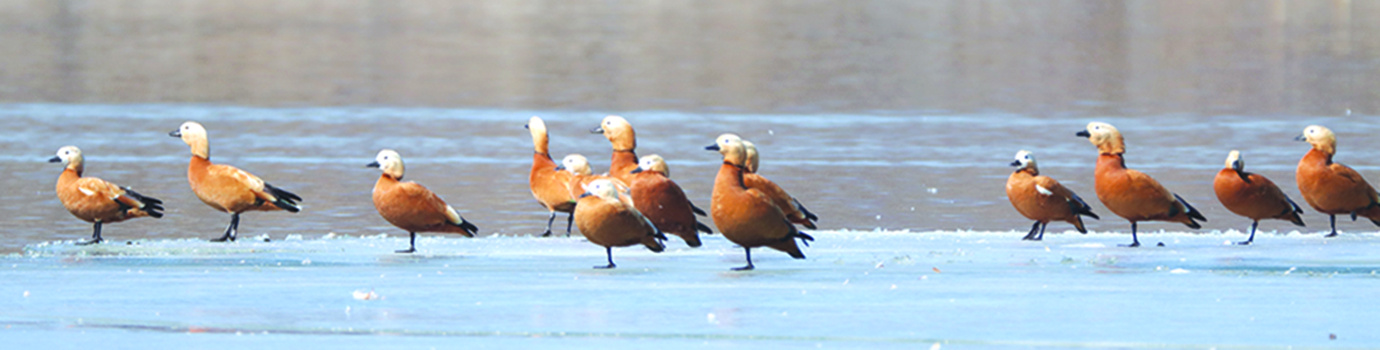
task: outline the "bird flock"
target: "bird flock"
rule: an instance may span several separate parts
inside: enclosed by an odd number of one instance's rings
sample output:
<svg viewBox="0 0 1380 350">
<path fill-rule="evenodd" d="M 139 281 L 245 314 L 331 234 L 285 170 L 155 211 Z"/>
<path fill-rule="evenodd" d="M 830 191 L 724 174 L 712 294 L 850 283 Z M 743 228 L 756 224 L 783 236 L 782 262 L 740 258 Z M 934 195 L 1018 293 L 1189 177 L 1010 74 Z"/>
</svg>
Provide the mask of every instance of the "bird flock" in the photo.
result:
<svg viewBox="0 0 1380 350">
<path fill-rule="evenodd" d="M 713 229 L 697 218 L 710 215 L 726 239 L 744 248 L 747 265 L 734 270 L 752 270 L 751 248 L 766 247 L 782 251 L 797 259 L 806 258 L 795 240 L 812 241 L 813 237 L 796 229 L 796 224 L 813 229 L 818 218 L 776 184 L 755 172 L 759 164 L 755 145 L 732 134 L 721 135 L 706 149 L 721 152 L 724 162 L 713 191 L 712 207 L 708 212 L 692 204 L 683 190 L 672 180 L 665 159 L 658 155 L 637 157 L 635 131 L 625 118 L 610 115 L 590 132 L 605 135 L 613 149 L 609 173 L 594 174 L 587 158 L 578 154 L 566 155 L 558 165 L 549 152 L 549 138 L 544 120 L 533 116 L 525 126 L 531 133 L 534 151 L 529 183 L 533 197 L 549 212 L 544 236 L 549 236 L 557 213 L 568 213 L 566 235 L 570 236 L 574 225 L 589 242 L 606 248 L 607 264 L 595 268 L 614 268 L 613 248 L 642 244 L 655 253 L 666 249 L 667 234 L 679 237 L 689 247 L 702 247 L 699 233 L 713 234 Z M 231 216 L 223 235 L 211 241 L 236 241 L 241 214 L 247 211 L 301 211 L 301 197 L 236 167 L 211 162 L 208 132 L 202 124 L 189 120 L 168 134 L 183 141 L 190 149 L 187 178 L 194 195 L 208 206 Z M 396 253 L 415 253 L 418 232 L 451 233 L 473 238 L 480 230 L 433 191 L 418 183 L 403 180 L 405 173 L 403 156 L 393 149 L 382 149 L 367 166 L 381 170 L 372 192 L 372 201 L 379 215 L 387 222 L 409 233 L 409 247 Z M 51 161 L 65 164 L 56 189 L 60 201 L 77 218 L 95 224 L 92 239 L 76 243 L 82 245 L 102 243 L 101 225 L 147 216 L 163 217 L 162 201 L 94 177 L 84 177 L 84 160 L 77 146 L 64 146 Z"/>
<path fill-rule="evenodd" d="M 607 263 L 595 268 L 614 268 L 613 248 L 641 245 L 654 252 L 664 251 L 670 233 L 692 248 L 703 246 L 698 234 L 713 234 L 715 230 L 698 219 L 708 215 L 724 238 L 744 249 L 746 265 L 733 270 L 753 270 L 752 248 L 767 247 L 804 260 L 800 244 L 807 245 L 815 238 L 797 228 L 816 229 L 819 218 L 778 185 L 757 172 L 760 164 L 756 145 L 732 133 L 720 134 L 706 150 L 719 152 L 723 161 L 715 178 L 709 211 L 697 207 L 671 177 L 665 159 L 658 155 L 637 156 L 635 130 L 625 117 L 607 116 L 590 132 L 604 135 L 612 148 L 609 172 L 595 175 L 586 156 L 570 153 L 557 163 L 550 153 L 547 126 L 540 117 L 531 117 L 525 125 L 534 143 L 529 183 L 534 200 L 549 212 L 543 236 L 550 236 L 558 213 L 567 213 L 566 236 L 576 227 L 589 242 L 605 248 Z M 1145 173 L 1126 167 L 1126 142 L 1117 127 L 1094 121 L 1075 134 L 1088 139 L 1099 151 L 1094 178 L 1095 194 L 1107 209 L 1131 223 L 1132 247 L 1138 247 L 1137 224 L 1144 221 L 1178 222 L 1196 230 L 1206 219 L 1198 210 Z M 194 195 L 208 206 L 230 215 L 230 223 L 215 241 L 236 241 L 241 213 L 248 211 L 300 211 L 302 198 L 237 167 L 211 162 L 208 132 L 202 124 L 188 120 L 170 133 L 190 147 L 187 179 Z M 1312 144 L 1297 166 L 1297 185 L 1305 200 L 1314 210 L 1329 215 L 1332 232 L 1327 237 L 1336 236 L 1336 215 L 1367 218 L 1380 227 L 1380 196 L 1353 168 L 1331 161 L 1336 151 L 1336 135 L 1326 127 L 1315 125 L 1306 127 L 1297 139 Z M 473 238 L 480 230 L 435 193 L 420 184 L 404 180 L 404 158 L 395 150 L 383 149 L 368 166 L 381 170 L 372 193 L 372 201 L 382 219 L 409 233 L 409 247 L 397 253 L 415 253 L 418 232 L 451 233 Z M 98 178 L 84 176 L 84 157 L 77 146 L 64 146 L 50 162 L 65 164 L 55 189 L 59 200 L 75 217 L 94 224 L 92 239 L 76 243 L 81 245 L 102 243 L 102 225 L 142 217 L 162 218 L 164 209 L 160 200 Z M 1085 200 L 1052 178 L 1040 174 L 1034 153 L 1021 149 L 1011 164 L 1016 169 L 1007 180 L 1006 193 L 1015 210 L 1034 222 L 1024 240 L 1041 240 L 1049 221 L 1064 221 L 1086 235 L 1083 217 L 1101 220 Z M 1252 244 L 1260 219 L 1281 219 L 1303 227 L 1303 210 L 1266 177 L 1247 172 L 1241 152 L 1232 150 L 1212 183 L 1216 196 L 1229 211 L 1252 220 L 1250 238 L 1238 244 Z"/>
<path fill-rule="evenodd" d="M 1094 176 L 1094 186 L 1097 197 L 1111 212 L 1131 222 L 1132 242 L 1126 247 L 1138 247 L 1137 224 L 1143 221 L 1160 221 L 1180 223 L 1194 229 L 1200 228 L 1199 221 L 1208 221 L 1196 208 L 1146 174 L 1127 167 L 1125 159 L 1126 147 L 1124 138 L 1118 129 L 1108 123 L 1092 122 L 1075 135 L 1086 138 L 1098 149 L 1099 155 Z M 1329 216 L 1332 232 L 1325 237 L 1336 237 L 1336 215 L 1350 215 L 1353 220 L 1363 216 L 1380 227 L 1380 196 L 1354 169 L 1332 161 L 1336 151 L 1336 135 L 1326 127 L 1312 124 L 1295 140 L 1308 142 L 1312 147 L 1298 163 L 1296 178 L 1299 189 L 1307 203 L 1314 209 Z M 1008 179 L 1006 188 L 1009 200 L 1019 213 L 1035 222 L 1025 240 L 1041 240 L 1046 225 L 1052 221 L 1070 222 L 1080 233 L 1086 233 L 1082 220 L 1083 216 L 1100 219 L 1083 199 L 1051 178 L 1040 175 L 1033 154 L 1022 149 L 1011 165 L 1018 168 Z M 1250 237 L 1238 245 L 1252 244 L 1260 219 L 1281 219 L 1303 227 L 1303 210 L 1281 191 L 1278 186 L 1262 175 L 1246 172 L 1240 151 L 1232 150 L 1228 155 L 1223 169 L 1217 173 L 1213 183 L 1214 191 L 1220 202 L 1231 212 L 1252 220 Z"/>
</svg>

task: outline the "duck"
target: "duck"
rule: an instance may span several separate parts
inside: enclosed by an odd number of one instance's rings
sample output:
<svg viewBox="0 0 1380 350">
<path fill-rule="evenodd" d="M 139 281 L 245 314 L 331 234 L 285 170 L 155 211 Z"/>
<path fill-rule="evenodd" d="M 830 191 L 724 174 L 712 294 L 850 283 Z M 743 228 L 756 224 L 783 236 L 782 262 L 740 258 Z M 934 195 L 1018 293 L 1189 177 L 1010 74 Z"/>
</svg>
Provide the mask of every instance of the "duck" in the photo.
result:
<svg viewBox="0 0 1380 350">
<path fill-rule="evenodd" d="M 1303 134 L 1296 137 L 1295 140 L 1308 142 L 1312 147 L 1299 161 L 1296 172 L 1296 182 L 1305 201 L 1318 212 L 1329 215 L 1331 232 L 1324 237 L 1335 237 L 1339 234 L 1336 229 L 1336 214 L 1350 214 L 1353 221 L 1359 216 L 1369 219 L 1374 224 L 1380 227 L 1380 197 L 1372 186 L 1355 170 L 1343 164 L 1334 162 L 1333 158 L 1336 152 L 1336 135 L 1332 130 L 1320 125 L 1310 125 L 1304 129 Z"/>
<path fill-rule="evenodd" d="M 1009 200 L 1019 213 L 1035 222 L 1023 240 L 1041 241 L 1048 222 L 1055 221 L 1062 221 L 1070 223 L 1082 234 L 1088 233 L 1081 218 L 1085 216 L 1100 220 L 1099 216 L 1092 212 L 1092 208 L 1078 195 L 1060 184 L 1057 180 L 1040 174 L 1035 157 L 1029 150 L 1019 150 L 1015 156 L 1015 160 L 1009 164 L 1017 169 L 1009 176 L 1006 186 L 1006 192 Z"/>
<path fill-rule="evenodd" d="M 557 171 L 562 171 L 571 174 L 571 179 L 567 186 L 567 190 L 570 195 L 578 200 L 578 197 L 585 193 L 585 186 L 596 180 L 603 179 L 610 180 L 619 191 L 628 192 L 629 188 L 627 184 L 620 180 L 604 174 L 593 174 L 593 170 L 586 157 L 580 154 L 571 154 L 563 157 L 561 165 L 557 167 Z"/>
<path fill-rule="evenodd" d="M 1131 222 L 1133 242 L 1125 247 L 1140 247 L 1137 235 L 1137 223 L 1143 221 L 1161 221 L 1181 223 L 1193 229 L 1202 228 L 1196 220 L 1208 221 L 1201 213 L 1178 195 L 1171 192 L 1150 176 L 1136 170 L 1126 168 L 1124 154 L 1126 149 L 1123 135 L 1111 124 L 1100 122 L 1091 122 L 1083 130 L 1076 133 L 1077 136 L 1086 138 L 1100 150 L 1095 172 L 1095 190 L 1100 201 L 1113 213 Z"/>
<path fill-rule="evenodd" d="M 697 233 L 704 232 L 711 235 L 713 231 L 709 227 L 697 221 L 696 209 L 679 185 L 669 178 L 669 169 L 662 156 L 654 154 L 640 158 L 637 168 L 631 171 L 632 181 L 629 185 L 629 192 L 635 207 L 655 225 L 660 231 L 681 237 L 689 247 L 696 248 L 703 245 Z"/>
<path fill-rule="evenodd" d="M 382 174 L 377 181 L 372 192 L 372 200 L 377 211 L 388 223 L 409 232 L 409 248 L 405 250 L 398 250 L 397 253 L 416 253 L 415 243 L 418 232 L 454 233 L 473 238 L 477 233 L 478 227 L 465 219 L 454 209 L 433 192 L 422 185 L 411 181 L 402 181 L 404 174 L 404 166 L 403 159 L 397 151 L 385 148 L 376 155 L 375 161 L 365 166 L 380 169 Z"/>
<path fill-rule="evenodd" d="M 1218 172 L 1214 179 L 1213 186 L 1215 194 L 1224 207 L 1233 213 L 1253 220 L 1248 240 L 1236 243 L 1240 245 L 1252 244 L 1259 221 L 1265 219 L 1279 219 L 1289 221 L 1298 226 L 1306 226 L 1300 215 L 1304 212 L 1269 179 L 1261 175 L 1244 171 L 1244 161 L 1239 150 L 1231 150 L 1226 159 L 1224 168 Z"/>
<path fill-rule="evenodd" d="M 613 151 L 608 176 L 616 178 L 626 184 L 632 182 L 631 172 L 638 167 L 639 159 L 635 152 L 636 144 L 635 133 L 632 126 L 625 118 L 618 116 L 607 116 L 601 121 L 600 126 L 592 129 L 590 133 L 603 134 L 610 143 Z"/>
<path fill-rule="evenodd" d="M 759 154 L 755 144 L 747 140 L 741 140 L 745 149 L 747 160 L 744 167 L 744 183 L 747 188 L 756 189 L 768 195 L 783 212 L 792 223 L 804 226 L 809 229 L 817 229 L 816 222 L 820 218 L 811 212 L 796 199 L 774 182 L 757 173 L 760 162 Z"/>
<path fill-rule="evenodd" d="M 667 238 L 650 221 L 639 212 L 627 196 L 621 195 L 615 184 L 610 179 L 597 179 L 584 186 L 585 191 L 579 198 L 575 211 L 576 223 L 580 232 L 592 243 L 606 248 L 607 265 L 595 266 L 596 269 L 611 269 L 616 267 L 612 257 L 612 247 L 622 247 L 641 244 L 653 252 L 660 253 L 666 248 L 663 242 Z"/>
<path fill-rule="evenodd" d="M 189 146 L 192 155 L 188 167 L 188 181 L 195 195 L 204 203 L 216 210 L 231 214 L 231 221 L 222 237 L 211 240 L 216 242 L 235 241 L 241 213 L 248 211 L 287 211 L 293 213 L 299 212 L 302 208 L 296 203 L 302 200 L 298 195 L 270 184 L 250 173 L 229 165 L 215 164 L 210 161 L 208 134 L 204 126 L 198 122 L 186 121 L 168 135 L 178 137 Z"/>
<path fill-rule="evenodd" d="M 716 177 L 712 195 L 710 215 L 721 233 L 726 239 L 743 247 L 747 265 L 731 269 L 737 271 L 747 271 L 755 268 L 751 258 L 751 248 L 764 246 L 784 252 L 796 259 L 804 259 L 805 255 L 796 243 L 796 238 L 806 245 L 815 238 L 798 230 L 788 219 L 785 214 L 768 195 L 759 190 L 746 187 L 744 181 L 746 154 L 741 138 L 737 134 L 727 133 L 717 137 L 714 145 L 707 146 L 706 150 L 719 151 L 723 157 L 723 162 Z"/>
<path fill-rule="evenodd" d="M 63 163 L 64 169 L 57 180 L 56 193 L 63 206 L 74 216 L 84 221 L 95 224 L 91 240 L 77 242 L 78 245 L 88 245 L 102 242 L 102 224 L 107 223 L 115 223 L 135 218 L 146 217 L 160 218 L 164 216 L 161 200 L 140 194 L 128 187 L 123 187 L 96 177 L 84 177 L 84 158 L 81 150 L 75 146 L 64 146 L 58 150 L 56 156 L 49 159 L 50 163 Z"/>
<path fill-rule="evenodd" d="M 571 195 L 568 187 L 573 177 L 571 173 L 557 170 L 559 166 L 549 154 L 549 138 L 546 125 L 541 118 L 533 115 L 525 126 L 530 132 L 534 147 L 533 161 L 529 176 L 529 186 L 534 197 L 541 206 L 549 211 L 549 216 L 545 231 L 540 235 L 544 237 L 552 235 L 551 227 L 559 212 L 568 214 L 566 237 L 570 236 L 574 218 L 575 198 Z"/>
</svg>

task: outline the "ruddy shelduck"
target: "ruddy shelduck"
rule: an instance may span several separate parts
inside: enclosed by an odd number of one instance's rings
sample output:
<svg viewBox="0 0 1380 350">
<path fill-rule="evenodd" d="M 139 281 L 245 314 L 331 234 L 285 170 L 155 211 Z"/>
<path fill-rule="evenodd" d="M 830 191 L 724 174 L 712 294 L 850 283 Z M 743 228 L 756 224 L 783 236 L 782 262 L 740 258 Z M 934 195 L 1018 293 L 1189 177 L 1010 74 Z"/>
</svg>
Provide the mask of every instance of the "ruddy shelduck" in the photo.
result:
<svg viewBox="0 0 1380 350">
<path fill-rule="evenodd" d="M 586 191 L 581 195 L 575 210 L 576 223 L 581 233 L 592 243 L 605 247 L 608 265 L 594 267 L 605 269 L 617 267 L 612 258 L 612 247 L 621 247 L 641 244 L 654 252 L 662 252 L 665 248 L 663 242 L 666 238 L 653 224 L 638 211 L 628 197 L 620 193 L 616 185 L 608 179 L 597 179 L 584 186 Z"/>
<path fill-rule="evenodd" d="M 448 205 L 434 193 L 420 184 L 410 181 L 402 181 L 404 174 L 404 163 L 398 152 L 388 149 L 383 149 L 377 155 L 374 162 L 367 164 L 368 167 L 379 168 L 382 172 L 372 192 L 373 203 L 379 214 L 391 224 L 409 232 L 409 248 L 405 250 L 398 250 L 397 253 L 412 253 L 416 251 L 415 244 L 417 232 L 457 233 L 467 237 L 474 237 L 478 230 L 476 226 L 464 219 L 452 206 Z"/>
<path fill-rule="evenodd" d="M 547 226 L 542 236 L 548 236 L 552 234 L 551 227 L 556 217 L 558 212 L 568 213 L 567 224 L 567 237 L 571 233 L 574 217 L 575 198 L 570 195 L 569 186 L 573 177 L 570 173 L 557 170 L 559 166 L 549 154 L 549 136 L 546 125 L 541 118 L 533 116 L 525 126 L 530 132 L 534 147 L 533 162 L 529 177 L 529 185 L 533 195 L 540 205 L 549 211 Z"/>
<path fill-rule="evenodd" d="M 1010 165 L 1017 168 L 1009 177 L 1006 186 L 1006 193 L 1011 203 L 1019 213 L 1035 222 L 1026 236 L 1021 239 L 1037 241 L 1042 240 L 1047 224 L 1052 221 L 1062 221 L 1070 223 L 1081 233 L 1087 233 L 1081 217 L 1086 216 L 1096 219 L 1100 219 L 1083 199 L 1054 179 L 1040 174 L 1035 157 L 1030 151 L 1022 150 L 1015 155 L 1015 159 Z"/>
<path fill-rule="evenodd" d="M 743 139 L 742 143 L 745 149 L 747 161 L 744 167 L 744 183 L 747 188 L 756 189 L 770 197 L 792 223 L 798 224 L 810 229 L 816 229 L 816 223 L 818 217 L 807 209 L 796 199 L 774 182 L 757 173 L 760 160 L 757 148 L 752 142 Z"/>
<path fill-rule="evenodd" d="M 660 231 L 681 237 L 689 247 L 698 247 L 702 245 L 697 232 L 713 233 L 708 227 L 697 221 L 695 209 L 684 192 L 669 176 L 669 169 L 662 156 L 656 155 L 649 155 L 641 158 L 638 167 L 631 172 L 633 181 L 629 186 L 629 192 L 636 208 L 654 224 Z"/>
<path fill-rule="evenodd" d="M 1236 214 L 1253 220 L 1248 240 L 1236 243 L 1242 245 L 1252 244 L 1259 221 L 1265 219 L 1279 219 L 1289 221 L 1299 226 L 1305 226 L 1300 216 L 1303 211 L 1270 180 L 1259 174 L 1249 173 L 1244 170 L 1244 162 L 1238 150 L 1231 150 L 1225 162 L 1225 168 L 1218 172 L 1214 180 L 1213 186 L 1217 197 L 1224 207 Z"/>
<path fill-rule="evenodd" d="M 607 116 L 601 121 L 600 126 L 592 129 L 591 133 L 603 134 L 610 143 L 613 151 L 608 176 L 616 178 L 626 184 L 630 184 L 632 180 L 631 172 L 638 167 L 639 159 L 635 153 L 636 143 L 635 133 L 632 126 L 625 118 L 618 116 Z"/>
<path fill-rule="evenodd" d="M 233 166 L 218 164 L 210 162 L 208 133 L 202 125 L 196 122 L 189 121 L 184 123 L 177 129 L 168 134 L 173 137 L 178 137 L 189 146 L 192 155 L 188 167 L 188 180 L 195 195 L 204 203 L 217 210 L 231 214 L 231 222 L 227 227 L 223 236 L 211 241 L 235 241 L 237 234 L 240 214 L 246 211 L 271 211 L 284 210 L 295 213 L 301 209 L 296 203 L 302 199 L 295 194 L 272 186 L 256 176 Z"/>
<path fill-rule="evenodd" d="M 1111 212 L 1130 221 L 1132 230 L 1133 242 L 1127 247 L 1136 247 L 1140 245 L 1137 236 L 1137 223 L 1141 221 L 1164 221 L 1182 223 L 1195 230 L 1201 227 L 1195 220 L 1207 221 L 1205 217 L 1180 197 L 1166 189 L 1151 177 L 1141 172 L 1125 167 L 1124 154 L 1126 149 L 1123 136 L 1116 128 L 1109 124 L 1100 122 L 1093 122 L 1088 124 L 1084 130 L 1078 132 L 1076 136 L 1085 137 L 1098 148 L 1100 153 L 1095 172 L 1095 189 L 1099 199 Z"/>
<path fill-rule="evenodd" d="M 578 154 L 570 154 L 562 159 L 562 164 L 556 169 L 571 174 L 571 180 L 567 188 L 572 197 L 577 198 L 586 192 L 585 187 L 590 183 L 596 180 L 603 179 L 610 180 L 616 188 L 623 192 L 627 192 L 629 187 L 627 184 L 618 179 L 605 175 L 595 175 L 590 164 L 585 156 Z"/>
<path fill-rule="evenodd" d="M 792 258 L 805 259 L 795 240 L 799 237 L 806 245 L 815 239 L 809 235 L 798 231 L 772 199 L 760 190 L 748 188 L 744 184 L 746 153 L 740 137 L 733 134 L 723 134 L 716 139 L 716 144 L 705 149 L 719 151 L 723 156 L 723 162 L 716 178 L 712 195 L 711 215 L 721 234 L 730 241 L 744 248 L 747 265 L 732 270 L 750 270 L 754 268 L 751 258 L 751 248 L 765 246 L 788 253 Z"/>
<path fill-rule="evenodd" d="M 149 216 L 160 219 L 163 215 L 162 202 L 155 198 L 142 195 L 127 187 L 122 187 L 95 177 L 83 177 L 84 167 L 84 160 L 81 150 L 75 146 L 65 146 L 58 150 L 56 156 L 50 159 L 51 163 L 63 163 L 65 168 L 59 177 L 56 187 L 57 196 L 67 210 L 77 218 L 94 224 L 94 231 L 91 240 L 77 243 L 81 245 L 103 242 L 101 232 L 103 223 L 113 223 L 135 218 Z"/>
<path fill-rule="evenodd" d="M 1348 166 L 1332 161 L 1336 151 L 1336 135 L 1328 128 L 1316 124 L 1305 128 L 1303 134 L 1295 138 L 1310 143 L 1312 147 L 1301 159 L 1297 167 L 1296 182 L 1303 197 L 1316 211 L 1329 215 L 1331 231 L 1326 237 L 1337 237 L 1335 221 L 1338 214 L 1350 214 L 1353 221 L 1359 216 L 1369 219 L 1380 227 L 1380 198 L 1375 189 L 1357 172 Z"/>
</svg>

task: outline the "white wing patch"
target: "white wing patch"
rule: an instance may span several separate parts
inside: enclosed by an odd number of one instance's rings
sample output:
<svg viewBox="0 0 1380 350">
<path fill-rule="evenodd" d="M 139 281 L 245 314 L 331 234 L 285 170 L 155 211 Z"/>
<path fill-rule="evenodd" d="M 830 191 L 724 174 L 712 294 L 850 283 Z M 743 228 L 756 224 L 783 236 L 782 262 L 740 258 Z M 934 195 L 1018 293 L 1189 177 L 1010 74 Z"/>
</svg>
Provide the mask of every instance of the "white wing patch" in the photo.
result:
<svg viewBox="0 0 1380 350">
<path fill-rule="evenodd" d="M 448 205 L 446 207 L 446 215 L 450 222 L 455 224 L 459 224 L 463 222 L 462 218 L 454 208 Z"/>
<path fill-rule="evenodd" d="M 1049 196 L 1054 194 L 1053 192 L 1037 184 L 1035 187 L 1038 193 L 1043 194 L 1041 195 Z"/>
<path fill-rule="evenodd" d="M 87 196 L 95 195 L 97 193 L 96 192 L 85 187 L 80 187 L 78 188 L 80 192 Z"/>
</svg>

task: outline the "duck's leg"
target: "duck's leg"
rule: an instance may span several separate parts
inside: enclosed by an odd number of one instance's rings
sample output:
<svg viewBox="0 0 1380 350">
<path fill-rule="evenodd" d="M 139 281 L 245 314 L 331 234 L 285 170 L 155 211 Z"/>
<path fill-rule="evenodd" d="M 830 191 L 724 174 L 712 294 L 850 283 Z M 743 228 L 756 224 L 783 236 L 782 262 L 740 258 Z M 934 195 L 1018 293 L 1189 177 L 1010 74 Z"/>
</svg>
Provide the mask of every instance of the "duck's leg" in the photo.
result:
<svg viewBox="0 0 1380 350">
<path fill-rule="evenodd" d="M 594 269 L 611 269 L 616 267 L 612 259 L 611 246 L 606 248 L 606 253 L 608 265 L 604 266 L 595 266 Z"/>
<path fill-rule="evenodd" d="M 102 223 L 98 221 L 94 223 L 94 232 L 91 240 L 81 242 L 77 242 L 76 245 L 87 245 L 99 243 L 103 241 L 101 235 L 101 231 Z"/>
<path fill-rule="evenodd" d="M 1137 223 L 1133 221 L 1131 223 L 1133 241 L 1134 242 L 1128 245 L 1122 245 L 1125 247 L 1139 247 L 1140 243 L 1138 242 L 1137 231 Z"/>
<path fill-rule="evenodd" d="M 573 209 L 572 212 L 568 215 L 567 224 L 567 232 L 566 237 L 570 237 L 572 232 L 573 223 L 574 219 L 573 214 Z"/>
<path fill-rule="evenodd" d="M 734 268 L 731 270 L 736 271 L 744 271 L 753 270 L 754 266 L 751 260 L 750 248 L 744 247 L 747 264 L 746 266 Z"/>
<path fill-rule="evenodd" d="M 415 232 L 409 232 L 410 237 L 409 244 L 409 248 L 405 250 L 397 250 L 396 253 L 415 253 L 415 242 L 416 236 Z"/>
<path fill-rule="evenodd" d="M 1031 228 L 1027 235 L 1022 238 L 1022 240 L 1035 240 L 1037 230 L 1039 229 L 1040 223 L 1039 221 L 1036 221 Z"/>
<path fill-rule="evenodd" d="M 1254 220 L 1252 225 L 1250 235 L 1247 241 L 1239 242 L 1236 244 L 1241 245 L 1249 245 L 1253 243 L 1254 235 L 1255 235 L 1258 224 L 1258 220 Z"/>
<path fill-rule="evenodd" d="M 239 213 L 233 213 L 231 223 L 228 225 L 224 234 L 222 237 L 210 240 L 213 242 L 219 242 L 234 241 L 236 237 L 238 222 L 239 224 Z"/>
<path fill-rule="evenodd" d="M 1336 220 L 1335 215 L 1336 214 L 1331 214 L 1330 216 L 1329 214 L 1330 220 L 1331 231 L 1330 234 L 1323 236 L 1329 238 L 1338 236 L 1338 234 L 1335 225 Z"/>
<path fill-rule="evenodd" d="M 1039 235 L 1033 240 L 1037 241 L 1041 241 L 1043 239 L 1043 235 L 1047 226 L 1048 222 L 1045 222 L 1040 225 Z"/>
<path fill-rule="evenodd" d="M 552 235 L 551 227 L 553 223 L 556 216 L 555 210 L 551 211 L 548 219 L 548 223 L 544 232 L 540 237 L 547 237 Z"/>
</svg>

